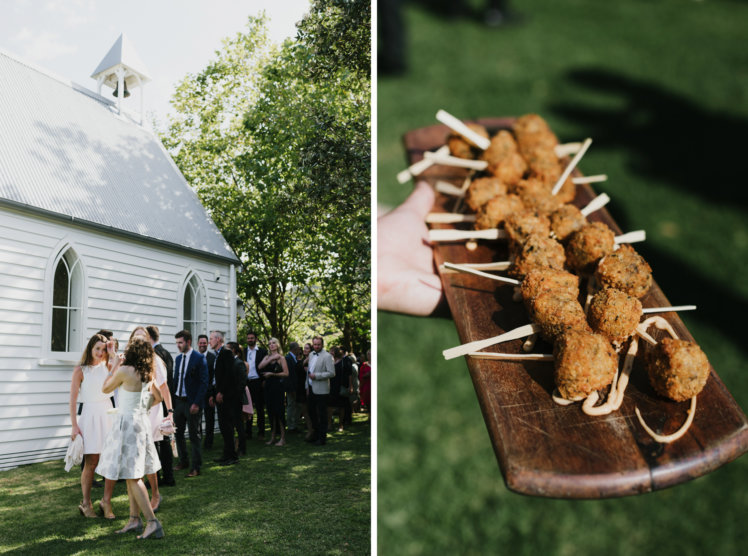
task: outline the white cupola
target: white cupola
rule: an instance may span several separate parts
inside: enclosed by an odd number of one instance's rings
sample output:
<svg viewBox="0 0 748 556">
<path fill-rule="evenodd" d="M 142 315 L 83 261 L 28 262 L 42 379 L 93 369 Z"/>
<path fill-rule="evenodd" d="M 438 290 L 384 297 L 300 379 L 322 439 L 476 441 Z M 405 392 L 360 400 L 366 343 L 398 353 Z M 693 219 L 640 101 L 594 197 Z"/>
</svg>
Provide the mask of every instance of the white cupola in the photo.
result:
<svg viewBox="0 0 748 556">
<path fill-rule="evenodd" d="M 121 99 L 130 96 L 130 90 L 141 86 L 140 101 L 140 123 L 143 123 L 144 102 L 143 85 L 151 80 L 143 63 L 131 43 L 123 33 L 119 37 L 91 75 L 92 78 L 97 80 L 98 86 L 98 94 L 101 95 L 102 84 L 114 88 L 114 95 L 117 99 L 117 109 L 121 113 Z"/>
</svg>

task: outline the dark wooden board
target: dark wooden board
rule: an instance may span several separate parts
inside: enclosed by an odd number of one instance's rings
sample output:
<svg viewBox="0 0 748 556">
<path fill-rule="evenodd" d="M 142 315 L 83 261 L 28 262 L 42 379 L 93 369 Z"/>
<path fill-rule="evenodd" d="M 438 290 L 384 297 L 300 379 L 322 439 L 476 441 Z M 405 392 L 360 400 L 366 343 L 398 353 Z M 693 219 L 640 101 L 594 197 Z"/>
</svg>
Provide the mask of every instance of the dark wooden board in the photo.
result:
<svg viewBox="0 0 748 556">
<path fill-rule="evenodd" d="M 690 402 L 677 403 L 655 395 L 637 358 L 621 409 L 606 416 L 591 417 L 583 413 L 579 404 L 562 407 L 552 402 L 553 378 L 552 362 L 521 363 L 465 357 L 498 461 L 508 488 L 516 492 L 535 496 L 595 499 L 639 494 L 673 486 L 708 473 L 748 451 L 748 420 L 712 367 L 705 389 L 698 395 L 695 419 L 687 435 L 667 446 L 654 441 L 640 426 L 634 411 L 637 406 L 650 427 L 663 434 L 674 432 L 685 421 Z M 497 286 L 495 282 L 473 275 L 440 271 L 446 297 L 462 343 L 495 336 L 529 322 L 522 304 L 512 302 L 512 286 Z M 507 260 L 506 246 L 501 242 L 480 241 L 477 250 L 468 251 L 462 243 L 436 243 L 434 251 L 437 268 L 445 261 L 456 263 Z M 420 160 L 426 150 L 435 150 L 444 144 L 449 130 L 444 126 L 437 125 L 409 131 L 403 138 L 410 163 Z M 459 185 L 467 174 L 462 170 L 435 165 L 420 176 L 432 183 L 442 179 Z M 645 307 L 671 305 L 656 283 L 642 301 Z M 676 312 L 662 314 L 673 326 L 680 338 L 694 340 Z M 492 131 L 510 127 L 512 118 L 491 118 L 477 121 Z M 582 208 L 596 195 L 590 186 L 580 185 L 574 203 Z M 605 209 L 592 213 L 589 219 L 603 221 L 617 232 L 622 232 Z M 521 339 L 490 348 L 485 351 L 521 352 Z M 452 211 L 455 200 L 438 194 L 434 211 Z M 535 350 L 549 353 L 551 348 L 539 342 Z M 650 333 L 658 339 L 665 334 L 650 328 Z M 640 355 L 648 347 L 643 339 L 639 344 Z M 657 261 L 650 261 L 656 278 Z"/>
</svg>

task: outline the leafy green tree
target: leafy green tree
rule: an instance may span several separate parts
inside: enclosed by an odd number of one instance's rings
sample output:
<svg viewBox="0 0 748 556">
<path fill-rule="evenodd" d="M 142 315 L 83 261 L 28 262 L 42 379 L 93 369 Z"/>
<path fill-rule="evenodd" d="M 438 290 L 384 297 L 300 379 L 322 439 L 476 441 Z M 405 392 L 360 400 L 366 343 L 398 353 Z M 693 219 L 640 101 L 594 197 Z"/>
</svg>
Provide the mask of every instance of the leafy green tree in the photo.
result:
<svg viewBox="0 0 748 556">
<path fill-rule="evenodd" d="M 275 336 L 283 343 L 322 315 L 340 327 L 346 342 L 353 343 L 354 330 L 367 330 L 358 336 L 369 337 L 370 246 L 370 86 L 367 73 L 341 63 L 342 50 L 319 47 L 330 40 L 327 23 L 340 30 L 350 28 L 339 19 L 351 11 L 323 8 L 328 2 L 317 1 L 301 25 L 298 41 L 287 41 L 279 50 L 268 43 L 265 16 L 248 18 L 247 31 L 225 41 L 215 60 L 197 75 L 188 75 L 178 87 L 172 101 L 177 112 L 161 135 L 165 144 L 243 264 L 237 278 L 237 290 L 248 312 L 244 325 L 254 328 L 262 337 Z M 363 22 L 362 11 L 353 21 Z M 363 30 L 355 28 L 357 40 Z M 364 57 L 369 56 L 368 39 Z"/>
</svg>

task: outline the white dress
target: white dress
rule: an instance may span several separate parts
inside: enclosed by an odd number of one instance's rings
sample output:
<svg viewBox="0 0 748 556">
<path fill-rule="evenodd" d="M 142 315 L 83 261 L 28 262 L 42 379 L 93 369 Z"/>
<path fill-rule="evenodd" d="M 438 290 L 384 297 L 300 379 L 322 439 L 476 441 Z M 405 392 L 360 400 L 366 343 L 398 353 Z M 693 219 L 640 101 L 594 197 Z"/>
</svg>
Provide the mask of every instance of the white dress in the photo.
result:
<svg viewBox="0 0 748 556">
<path fill-rule="evenodd" d="M 143 384 L 140 392 L 131 392 L 120 387 L 118 412 L 114 415 L 111 433 L 107 437 L 95 472 L 108 479 L 138 479 L 158 471 L 161 467 L 157 452 L 153 441 L 148 411 L 152 399 L 149 382 Z"/>
<path fill-rule="evenodd" d="M 153 406 L 149 412 L 149 417 L 151 424 L 153 441 L 156 442 L 163 440 L 163 435 L 160 431 L 160 425 L 164 419 L 162 403 L 160 403 Z M 159 356 L 154 355 L 155 365 L 155 370 L 154 381 L 156 386 L 159 387 L 166 382 L 167 378 L 165 365 Z"/>
<path fill-rule="evenodd" d="M 94 366 L 82 366 L 83 377 L 77 402 L 83 403 L 81 413 L 77 418 L 77 423 L 83 439 L 83 454 L 100 454 L 105 440 L 111 428 L 112 421 L 111 416 L 108 412 L 113 407 L 111 402 L 110 395 L 102 393 L 102 387 L 108 373 L 106 361 Z"/>
</svg>

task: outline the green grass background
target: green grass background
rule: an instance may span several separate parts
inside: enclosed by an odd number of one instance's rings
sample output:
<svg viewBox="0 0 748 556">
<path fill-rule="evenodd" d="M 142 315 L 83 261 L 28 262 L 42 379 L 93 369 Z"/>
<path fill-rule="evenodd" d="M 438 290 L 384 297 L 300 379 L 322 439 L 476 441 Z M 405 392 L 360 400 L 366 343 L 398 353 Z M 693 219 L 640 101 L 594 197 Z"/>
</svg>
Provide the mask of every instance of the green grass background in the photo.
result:
<svg viewBox="0 0 748 556">
<path fill-rule="evenodd" d="M 378 201 L 392 206 L 402 202 L 412 187 L 396 183 L 395 174 L 407 165 L 401 137 L 407 130 L 434 124 L 439 107 L 461 118 L 519 115 L 533 111 L 544 116 L 562 141 L 595 140 L 579 167 L 586 174 L 607 173 L 610 181 L 593 187 L 613 197 L 608 209 L 624 230 L 646 229 L 648 242 L 637 247 L 652 265 L 655 278 L 673 304 L 697 303 L 699 310 L 681 316 L 740 406 L 748 410 L 748 369 L 744 315 L 748 313 L 748 179 L 743 162 L 748 153 L 748 4 L 736 1 L 637 0 L 611 3 L 591 0 L 509 2 L 523 18 L 515 25 L 490 29 L 471 17 L 446 17 L 418 2 L 405 4 L 408 72 L 400 76 L 378 76 Z M 600 501 L 567 501 L 530 498 L 509 492 L 504 485 L 463 359 L 444 362 L 440 350 L 460 343 L 452 321 L 444 318 L 418 318 L 378 313 L 378 546 L 381 554 L 659 554 L 743 554 L 748 546 L 746 519 L 748 515 L 748 457 L 741 458 L 704 477 L 677 487 L 641 496 Z"/>
<path fill-rule="evenodd" d="M 221 455 L 222 443 L 220 434 L 215 437 L 212 450 L 203 452 L 204 463 L 200 477 L 185 480 L 186 471 L 175 472 L 177 486 L 160 488 L 163 499 L 158 516 L 164 527 L 165 539 L 137 541 L 134 534 L 115 535 L 113 531 L 124 526 L 129 515 L 125 483 L 115 485 L 113 507 L 117 520 L 87 519 L 79 515 L 77 507 L 81 499 L 80 474 L 75 468 L 66 474 L 62 460 L 24 466 L 0 473 L 0 554 L 56 555 L 85 554 L 128 555 L 132 554 L 329 555 L 354 555 L 370 554 L 371 485 L 370 430 L 366 415 L 354 413 L 354 424 L 343 432 L 330 433 L 326 446 L 313 446 L 303 441 L 303 434 L 288 434 L 286 447 L 267 446 L 258 439 L 248 441 L 248 455 L 241 457 L 238 465 L 220 467 L 212 461 Z M 93 488 L 92 499 L 96 507 L 104 488 Z"/>
</svg>

